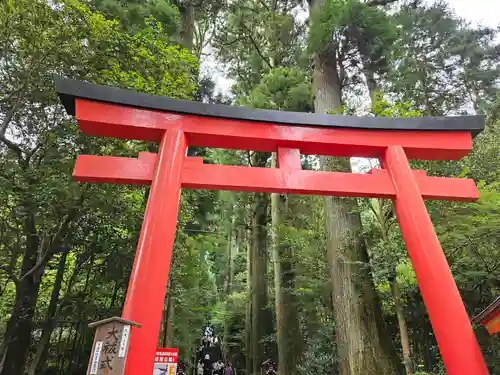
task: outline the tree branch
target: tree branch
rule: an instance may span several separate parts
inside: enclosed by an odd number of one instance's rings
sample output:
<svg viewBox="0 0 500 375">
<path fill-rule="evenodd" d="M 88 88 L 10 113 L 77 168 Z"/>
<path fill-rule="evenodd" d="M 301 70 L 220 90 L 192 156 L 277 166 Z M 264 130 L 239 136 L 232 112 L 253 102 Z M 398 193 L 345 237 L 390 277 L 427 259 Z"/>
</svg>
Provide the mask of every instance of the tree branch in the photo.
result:
<svg viewBox="0 0 500 375">
<path fill-rule="evenodd" d="M 384 6 L 395 2 L 399 0 L 372 0 L 366 3 L 369 6 Z"/>
<path fill-rule="evenodd" d="M 7 113 L 4 119 L 0 128 L 0 141 L 6 145 L 10 149 L 16 153 L 21 160 L 22 158 L 22 151 L 19 146 L 5 137 L 5 134 L 7 130 L 8 126 L 12 120 L 13 117 L 19 108 L 21 104 L 21 95 L 19 95 L 14 105 Z"/>
<path fill-rule="evenodd" d="M 241 24 L 241 26 L 247 31 L 248 35 L 245 36 L 250 40 L 250 41 L 254 47 L 257 53 L 264 62 L 265 62 L 269 69 L 273 69 L 273 67 L 267 57 L 265 57 L 258 46 L 258 45 L 251 34 L 251 30 L 248 29 L 244 23 L 243 21 Z"/>
<path fill-rule="evenodd" d="M 17 155 L 20 164 L 23 165 L 24 161 L 21 149 L 19 145 L 13 142 L 6 138 L 5 134 L 10 123 L 15 114 L 21 105 L 21 99 L 22 95 L 19 94 L 14 105 L 7 113 L 4 119 L 0 128 L 0 142 L 4 143 L 7 147 Z"/>
<path fill-rule="evenodd" d="M 238 37 L 233 40 L 229 41 L 226 43 L 222 43 L 220 44 L 224 47 L 227 47 L 237 42 L 238 42 L 244 38 L 245 37 Z M 220 53 L 219 54 L 220 56 Z"/>
<path fill-rule="evenodd" d="M 21 93 L 19 93 L 13 106 L 7 113 L 7 114 L 0 128 L 0 135 L 3 136 L 5 135 L 7 128 L 10 122 L 18 109 L 20 108 L 21 104 L 21 100 L 22 96 Z M 21 90 L 18 91 L 22 91 L 22 88 Z"/>
<path fill-rule="evenodd" d="M 247 150 L 247 155 L 248 163 L 250 167 L 253 167 L 252 162 L 252 152 L 249 150 Z"/>
<path fill-rule="evenodd" d="M 75 219 L 78 214 L 78 207 L 82 204 L 85 195 L 85 191 L 83 191 L 80 197 L 78 204 L 75 204 L 70 210 L 64 221 L 57 232 L 54 236 L 52 241 L 48 248 L 43 255 L 34 266 L 18 280 L 21 281 L 37 272 L 41 268 L 46 265 L 53 255 L 59 252 L 59 246 L 63 239 L 63 238 L 67 233 L 71 222 Z"/>
<path fill-rule="evenodd" d="M 488 281 L 487 277 L 486 279 L 485 277 L 484 279 L 473 287 L 469 292 L 469 293 L 473 293 L 474 292 Z M 489 271 L 489 274 L 493 273 L 495 271 L 500 268 L 500 262 L 498 262 L 492 269 L 490 273 Z"/>
<path fill-rule="evenodd" d="M 40 269 L 41 269 L 41 267 L 46 265 L 46 264 L 55 253 L 51 251 L 51 248 L 49 248 L 33 267 L 20 278 L 19 281 L 22 281 L 28 277 L 32 275 Z"/>
<path fill-rule="evenodd" d="M 10 279 L 17 285 L 18 284 L 19 280 L 11 270 L 7 266 L 1 265 L 0 266 L 0 270 L 7 274 Z"/>
<path fill-rule="evenodd" d="M 465 236 L 465 237 L 469 243 L 469 244 L 472 248 L 474 252 L 479 258 L 482 262 L 488 273 L 491 273 L 488 264 L 485 260 L 480 254 L 478 250 L 472 240 L 467 236 Z"/>
<path fill-rule="evenodd" d="M 0 142 L 4 143 L 8 148 L 16 154 L 18 158 L 21 165 L 25 164 L 24 163 L 24 160 L 22 156 L 22 151 L 20 147 L 20 146 L 6 138 L 4 134 L 0 134 Z"/>
<path fill-rule="evenodd" d="M 265 8 L 267 12 L 270 12 L 270 8 L 269 7 L 264 1 L 260 0 L 258 1 L 260 5 L 261 5 Z"/>
</svg>

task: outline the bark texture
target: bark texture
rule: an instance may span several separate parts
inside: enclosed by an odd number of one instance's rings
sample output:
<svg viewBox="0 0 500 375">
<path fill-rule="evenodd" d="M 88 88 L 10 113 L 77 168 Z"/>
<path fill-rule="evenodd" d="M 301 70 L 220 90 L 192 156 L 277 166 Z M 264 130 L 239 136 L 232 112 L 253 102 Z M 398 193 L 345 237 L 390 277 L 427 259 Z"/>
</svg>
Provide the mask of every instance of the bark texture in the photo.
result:
<svg viewBox="0 0 500 375">
<path fill-rule="evenodd" d="M 336 337 L 339 356 L 340 375 L 380 374 L 389 375 L 401 373 L 401 366 L 389 337 L 384 328 L 379 302 L 376 294 L 370 269 L 366 243 L 362 233 L 361 222 L 356 199 L 325 197 L 325 218 L 328 252 L 328 258 L 331 276 L 333 308 L 336 325 Z M 315 113 L 325 113 L 339 109 L 342 104 L 342 83 L 340 78 L 335 45 L 326 46 L 315 55 L 314 64 L 313 81 L 315 92 Z M 350 160 L 320 157 L 321 169 L 336 171 L 350 171 Z M 313 7 L 322 7 L 322 2 L 319 0 L 312 3 Z"/>
<path fill-rule="evenodd" d="M 413 368 L 411 358 L 409 338 L 403 306 L 401 300 L 400 294 L 399 287 L 397 283 L 396 276 L 389 279 L 392 295 L 394 300 L 396 313 L 400 332 L 400 337 L 404 360 L 405 369 L 407 375 L 413 375 Z"/>
<path fill-rule="evenodd" d="M 36 352 L 28 370 L 28 375 L 35 375 L 41 366 L 45 362 L 47 355 L 51 336 L 55 326 L 56 321 L 55 320 L 59 299 L 66 263 L 68 253 L 64 252 L 60 258 L 56 275 L 46 316 L 46 320 L 43 327 L 41 338 L 37 346 Z"/>
<path fill-rule="evenodd" d="M 179 1 L 179 9 L 181 17 L 181 33 L 180 37 L 182 46 L 190 51 L 194 50 L 193 49 L 193 45 L 195 24 L 195 8 L 193 4 L 189 0 Z"/>
<path fill-rule="evenodd" d="M 233 218 L 231 224 L 231 229 L 228 240 L 227 249 L 227 266 L 226 287 L 225 291 L 227 295 L 231 294 L 233 290 L 234 276 L 234 257 L 238 254 L 239 250 L 239 244 L 241 240 L 239 231 L 236 226 L 236 218 Z"/>
<path fill-rule="evenodd" d="M 162 346 L 165 348 L 169 347 L 172 339 L 173 332 L 173 328 L 172 324 L 174 315 L 174 310 L 175 306 L 172 294 L 172 289 L 170 286 L 165 303 L 163 323 Z"/>
<path fill-rule="evenodd" d="M 251 290 L 252 310 L 251 308 L 252 319 L 251 336 L 252 358 L 252 373 L 256 374 L 260 373 L 261 365 L 269 354 L 269 349 L 267 345 L 262 342 L 267 334 L 271 333 L 272 327 L 272 321 L 271 312 L 268 306 L 268 295 L 267 272 L 268 257 L 267 240 L 267 227 L 269 200 L 269 195 L 265 193 L 254 193 L 252 212 L 251 260 L 252 260 Z M 252 157 L 252 166 L 257 167 L 265 167 L 270 154 L 255 152 Z"/>
<path fill-rule="evenodd" d="M 246 374 L 251 375 L 253 372 L 252 329 L 252 274 L 253 276 L 252 267 L 252 258 L 253 260 L 252 251 L 251 240 L 249 240 L 247 247 L 247 289 L 248 295 L 246 308 L 245 325 L 245 352 Z"/>
<path fill-rule="evenodd" d="M 15 303 L 12 314 L 7 326 L 4 341 L 6 346 L 1 367 L 1 375 L 23 375 L 25 365 L 31 341 L 32 323 L 34 315 L 44 266 L 26 277 L 22 277 L 16 284 L 16 294 Z M 22 260 L 20 275 L 25 275 L 33 269 L 37 263 L 38 258 L 39 240 L 35 226 L 35 218 L 30 212 L 26 218 L 24 224 L 24 230 L 26 234 L 26 245 Z"/>
</svg>

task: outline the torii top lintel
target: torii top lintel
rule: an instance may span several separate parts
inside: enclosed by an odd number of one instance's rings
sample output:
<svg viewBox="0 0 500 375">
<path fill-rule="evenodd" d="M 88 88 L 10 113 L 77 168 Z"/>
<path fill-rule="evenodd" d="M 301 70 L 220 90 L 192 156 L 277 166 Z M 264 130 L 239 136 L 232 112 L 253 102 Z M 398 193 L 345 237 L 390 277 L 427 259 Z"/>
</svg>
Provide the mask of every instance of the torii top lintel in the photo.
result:
<svg viewBox="0 0 500 375">
<path fill-rule="evenodd" d="M 349 134 L 349 137 L 366 134 L 368 130 L 386 137 L 385 132 L 404 131 L 407 139 L 418 132 L 420 138 L 425 134 L 428 142 L 420 147 L 444 151 L 446 155 L 441 152 L 426 156 L 413 154 L 411 150 L 408 155 L 410 158 L 427 159 L 454 159 L 462 157 L 470 150 L 470 146 L 458 154 L 453 155 L 445 150 L 451 148 L 451 144 L 461 133 L 462 137 L 466 133 L 473 137 L 484 129 L 484 116 L 476 116 L 397 118 L 362 117 L 265 110 L 203 103 L 146 94 L 118 88 L 93 84 L 55 76 L 56 90 L 69 115 L 77 115 L 78 102 L 98 102 L 110 105 L 153 111 L 156 113 L 184 115 L 186 119 L 204 118 L 206 128 L 216 120 L 220 123 L 223 119 L 228 123 L 250 126 L 262 128 L 262 125 L 272 126 L 277 129 L 285 128 L 297 133 L 301 130 L 314 128 L 320 136 L 329 131 L 336 136 Z M 162 137 L 147 130 L 143 129 L 132 132 L 122 129 L 123 138 L 130 137 L 141 140 L 158 140 Z M 113 134 L 106 134 L 105 129 L 85 129 L 84 125 L 82 130 L 91 134 L 117 136 Z M 189 144 L 195 146 L 222 147 L 217 144 L 212 146 L 210 137 L 205 137 L 206 144 L 197 144 L 196 139 Z M 302 153 L 323 154 L 322 147 L 309 151 L 306 144 L 305 149 L 301 148 Z M 259 139 L 258 145 L 265 148 L 266 139 Z M 371 156 L 362 151 L 360 155 L 337 155 L 340 156 Z M 295 134 L 290 134 L 290 141 L 300 141 L 293 138 Z M 401 144 L 406 148 L 417 145 Z M 446 142 L 442 143 L 442 136 L 447 137 Z M 428 143 L 431 138 L 435 140 L 432 145 Z M 350 129 L 350 133 L 338 131 Z M 237 144 L 231 148 L 240 148 Z M 376 139 L 372 146 L 377 146 Z"/>
</svg>

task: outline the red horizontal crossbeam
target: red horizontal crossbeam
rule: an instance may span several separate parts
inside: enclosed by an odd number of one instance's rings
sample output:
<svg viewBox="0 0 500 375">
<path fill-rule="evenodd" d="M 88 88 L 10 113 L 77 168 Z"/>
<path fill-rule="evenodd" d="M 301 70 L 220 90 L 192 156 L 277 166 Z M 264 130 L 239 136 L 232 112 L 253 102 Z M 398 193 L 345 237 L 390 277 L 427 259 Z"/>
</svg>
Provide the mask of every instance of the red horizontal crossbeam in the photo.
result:
<svg viewBox="0 0 500 375">
<path fill-rule="evenodd" d="M 314 171 L 283 168 L 260 168 L 236 166 L 204 164 L 201 157 L 184 157 L 181 179 L 182 187 L 197 189 L 272 192 L 298 194 L 362 197 L 396 198 L 396 191 L 387 171 L 378 169 L 369 174 Z M 152 181 L 157 161 L 156 153 L 140 153 L 138 158 L 83 155 L 78 156 L 73 174 L 76 179 L 83 182 L 96 182 L 130 184 L 148 184 Z M 473 180 L 436 177 L 427 176 L 425 171 L 414 171 L 415 176 L 423 198 L 462 201 L 473 201 L 478 199 L 478 192 Z"/>
<path fill-rule="evenodd" d="M 407 156 L 412 159 L 439 160 L 460 159 L 472 150 L 472 138 L 470 132 L 423 131 L 340 129 L 299 126 L 286 126 L 269 123 L 235 120 L 170 113 L 85 100 L 76 98 L 76 117 L 83 132 L 90 135 L 159 142 L 166 128 L 181 127 L 185 135 L 189 146 L 250 150 L 268 152 L 274 152 L 279 147 L 299 149 L 302 154 L 311 154 L 352 157 L 351 156 L 380 158 L 387 147 L 397 145 L 403 147 Z"/>
</svg>

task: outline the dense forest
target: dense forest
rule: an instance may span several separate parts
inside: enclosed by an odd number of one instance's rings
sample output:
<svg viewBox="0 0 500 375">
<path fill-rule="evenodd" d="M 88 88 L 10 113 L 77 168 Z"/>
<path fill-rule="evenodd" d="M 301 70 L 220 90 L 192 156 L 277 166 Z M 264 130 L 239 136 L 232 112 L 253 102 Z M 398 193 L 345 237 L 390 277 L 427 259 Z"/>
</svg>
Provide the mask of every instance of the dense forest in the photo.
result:
<svg viewBox="0 0 500 375">
<path fill-rule="evenodd" d="M 94 335 L 87 323 L 121 314 L 149 189 L 122 185 L 75 183 L 71 176 L 76 154 L 136 156 L 139 151 L 155 151 L 156 144 L 84 136 L 61 106 L 54 90 L 53 74 L 175 98 L 276 110 L 369 116 L 403 117 L 478 114 L 486 116 L 486 129 L 474 139 L 474 151 L 461 161 L 413 162 L 413 168 L 426 169 L 430 175 L 474 178 L 482 196 L 476 203 L 426 202 L 469 316 L 477 314 L 500 294 L 500 29 L 472 25 L 456 16 L 445 2 L 410 0 L 21 0 L 1 0 L 0 9 L 0 375 L 85 374 Z M 179 348 L 180 359 L 191 365 L 204 325 L 210 320 L 221 334 L 224 353 L 239 374 L 260 374 L 262 362 L 270 357 L 277 362 L 279 375 L 339 375 L 446 374 L 435 339 L 390 201 L 272 194 L 184 190 L 182 197 L 172 264 L 158 345 Z M 203 156 L 208 163 L 271 167 L 276 158 L 269 153 L 213 149 L 189 149 L 191 155 Z M 303 168 L 365 173 L 373 160 L 302 156 Z M 476 333 L 491 374 L 500 374 L 500 340 L 475 324 Z M 222 91 L 215 85 L 213 68 L 235 81 L 230 91 Z"/>
</svg>

